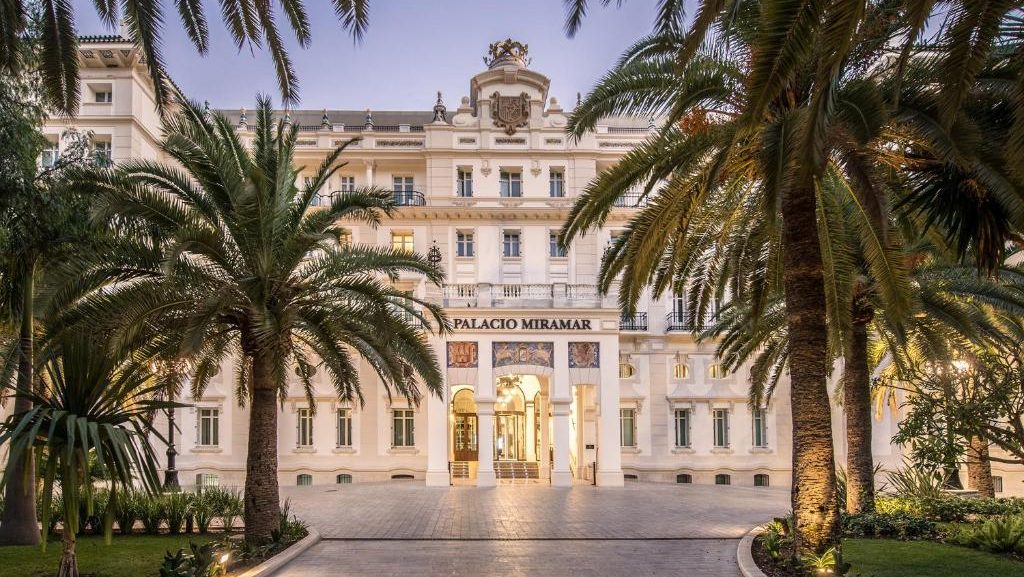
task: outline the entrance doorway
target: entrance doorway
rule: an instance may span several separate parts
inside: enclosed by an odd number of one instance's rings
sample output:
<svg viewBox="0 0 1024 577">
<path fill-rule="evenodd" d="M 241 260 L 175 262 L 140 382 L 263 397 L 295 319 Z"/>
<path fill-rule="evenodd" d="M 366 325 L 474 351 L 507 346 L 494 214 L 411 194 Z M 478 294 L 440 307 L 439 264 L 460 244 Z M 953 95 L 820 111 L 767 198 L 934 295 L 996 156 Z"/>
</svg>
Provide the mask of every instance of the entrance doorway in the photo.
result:
<svg viewBox="0 0 1024 577">
<path fill-rule="evenodd" d="M 497 390 L 497 397 L 495 405 L 495 428 L 494 457 L 496 461 L 522 461 L 526 459 L 526 430 L 525 397 L 516 377 L 500 378 Z"/>
<path fill-rule="evenodd" d="M 455 461 L 477 461 L 479 449 L 476 404 L 472 389 L 462 389 L 453 397 L 453 449 Z"/>
</svg>

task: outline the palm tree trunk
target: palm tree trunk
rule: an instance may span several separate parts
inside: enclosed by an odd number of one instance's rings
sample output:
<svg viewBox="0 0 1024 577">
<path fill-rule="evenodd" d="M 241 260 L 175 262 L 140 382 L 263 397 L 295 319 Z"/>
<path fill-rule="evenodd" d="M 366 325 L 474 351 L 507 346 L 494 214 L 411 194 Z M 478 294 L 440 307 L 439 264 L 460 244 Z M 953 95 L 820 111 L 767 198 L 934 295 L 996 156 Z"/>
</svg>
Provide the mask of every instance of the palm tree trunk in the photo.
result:
<svg viewBox="0 0 1024 577">
<path fill-rule="evenodd" d="M 13 454 L 8 455 L 8 463 L 5 472 L 6 481 L 3 512 L 0 516 L 0 545 L 38 545 L 41 538 L 39 526 L 37 521 L 34 460 L 30 452 L 12 464 Z M 28 391 L 33 386 L 34 334 L 33 310 L 34 306 L 34 264 L 28 264 L 22 289 L 22 314 L 21 318 L 17 386 L 20 391 Z M 14 414 L 26 412 L 32 408 L 31 401 L 20 396 L 15 398 L 13 409 Z"/>
<path fill-rule="evenodd" d="M 76 537 L 74 531 L 70 530 L 66 525 L 62 531 L 62 554 L 58 571 L 57 577 L 79 577 L 79 572 L 77 563 L 76 546 Z"/>
<path fill-rule="evenodd" d="M 856 303 L 849 353 L 844 368 L 844 411 L 846 420 L 847 442 L 847 474 L 846 507 L 848 512 L 852 514 L 874 511 L 874 469 L 872 449 L 871 387 L 868 360 L 868 340 L 866 322 L 860 322 Z"/>
<path fill-rule="evenodd" d="M 271 541 L 271 532 L 279 527 L 280 506 L 278 480 L 277 440 L 277 392 L 270 355 L 257 353 L 253 358 L 251 379 L 252 397 L 249 430 L 244 502 L 245 537 L 248 542 L 265 543 Z"/>
<path fill-rule="evenodd" d="M 815 186 L 812 178 L 806 176 L 801 183 L 785 187 L 782 198 L 784 275 L 783 281 L 789 342 L 790 395 L 793 433 L 792 502 L 795 524 L 795 554 L 822 553 L 834 545 L 838 553 L 840 541 L 839 509 L 836 497 L 836 477 L 832 436 L 831 410 L 826 380 L 827 336 L 825 321 L 826 313 L 822 260 L 816 218 Z"/>
<path fill-rule="evenodd" d="M 977 491 L 981 497 L 995 497 L 994 485 L 991 468 L 991 462 L 988 457 L 989 453 L 988 442 L 976 435 L 970 438 L 970 444 L 967 451 L 968 482 L 969 486 Z"/>
</svg>

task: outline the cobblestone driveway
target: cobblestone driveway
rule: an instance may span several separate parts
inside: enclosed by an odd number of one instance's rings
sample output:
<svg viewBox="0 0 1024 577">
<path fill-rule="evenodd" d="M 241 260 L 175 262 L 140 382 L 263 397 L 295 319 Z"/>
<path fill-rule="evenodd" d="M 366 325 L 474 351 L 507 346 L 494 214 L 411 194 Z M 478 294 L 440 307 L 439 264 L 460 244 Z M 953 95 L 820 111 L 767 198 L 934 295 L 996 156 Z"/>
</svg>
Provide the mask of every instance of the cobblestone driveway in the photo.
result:
<svg viewBox="0 0 1024 577">
<path fill-rule="evenodd" d="M 629 484 L 624 488 L 522 486 L 429 488 L 415 482 L 282 488 L 282 496 L 290 498 L 294 512 L 318 530 L 325 540 L 289 564 L 277 576 L 286 577 L 419 575 L 428 576 L 568 576 L 675 575 L 689 577 L 736 576 L 735 551 L 738 539 L 752 526 L 788 510 L 787 490 L 698 485 Z"/>
</svg>

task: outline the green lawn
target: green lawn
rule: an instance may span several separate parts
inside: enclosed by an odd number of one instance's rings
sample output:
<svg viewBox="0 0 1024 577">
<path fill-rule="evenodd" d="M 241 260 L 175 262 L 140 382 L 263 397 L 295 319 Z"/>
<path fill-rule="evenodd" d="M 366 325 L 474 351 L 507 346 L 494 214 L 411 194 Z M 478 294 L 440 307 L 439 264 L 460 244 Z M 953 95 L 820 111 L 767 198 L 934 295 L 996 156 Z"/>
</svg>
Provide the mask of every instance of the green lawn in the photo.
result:
<svg viewBox="0 0 1024 577">
<path fill-rule="evenodd" d="M 902 541 L 883 539 L 843 539 L 843 559 L 852 565 L 850 575 L 868 577 L 964 577 L 973 576 L 1024 577 L 1024 563 L 977 550 L 927 541 Z"/>
<path fill-rule="evenodd" d="M 180 546 L 188 550 L 189 536 L 142 536 L 121 537 L 115 535 L 110 546 L 105 545 L 102 536 L 80 536 L 77 545 L 79 568 L 83 577 L 156 577 L 159 573 L 159 567 L 167 550 L 176 551 Z M 52 577 L 56 572 L 61 551 L 59 539 L 49 541 L 45 554 L 41 552 L 39 547 L 0 547 L 0 577 Z M 198 543 L 212 540 L 210 536 L 191 535 L 192 539 Z"/>
</svg>

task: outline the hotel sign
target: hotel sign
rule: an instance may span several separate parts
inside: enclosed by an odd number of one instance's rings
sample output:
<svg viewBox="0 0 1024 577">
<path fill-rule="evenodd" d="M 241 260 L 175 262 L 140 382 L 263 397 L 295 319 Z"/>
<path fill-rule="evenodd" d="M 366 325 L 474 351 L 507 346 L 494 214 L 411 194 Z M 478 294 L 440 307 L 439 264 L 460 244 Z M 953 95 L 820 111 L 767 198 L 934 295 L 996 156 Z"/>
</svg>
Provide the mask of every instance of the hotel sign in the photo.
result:
<svg viewBox="0 0 1024 577">
<path fill-rule="evenodd" d="M 453 324 L 454 330 L 538 330 L 561 331 L 593 331 L 592 321 L 588 319 L 562 319 L 540 318 L 455 318 Z"/>
</svg>

